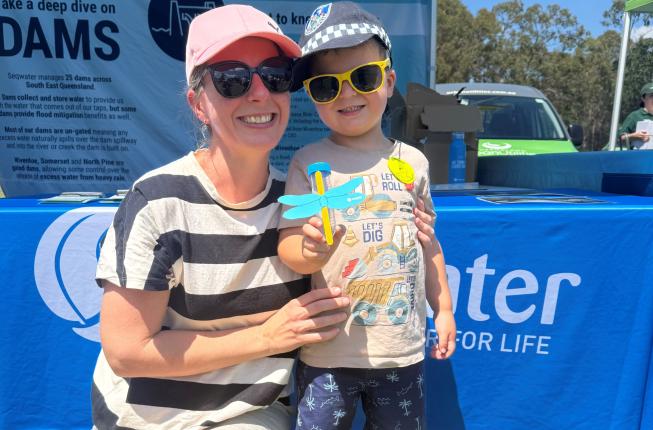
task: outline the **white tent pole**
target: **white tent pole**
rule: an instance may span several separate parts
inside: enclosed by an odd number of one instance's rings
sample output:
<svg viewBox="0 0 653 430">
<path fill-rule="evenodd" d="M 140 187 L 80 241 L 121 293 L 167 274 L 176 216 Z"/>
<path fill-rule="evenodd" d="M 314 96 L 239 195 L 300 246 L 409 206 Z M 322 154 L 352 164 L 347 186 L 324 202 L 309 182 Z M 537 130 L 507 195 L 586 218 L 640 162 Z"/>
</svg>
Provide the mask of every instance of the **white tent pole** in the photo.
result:
<svg viewBox="0 0 653 430">
<path fill-rule="evenodd" d="M 622 95 L 628 43 L 630 36 L 630 12 L 624 12 L 624 27 L 620 51 L 615 91 L 613 103 L 613 107 L 609 140 L 609 150 L 614 151 L 616 146 L 617 138 L 617 130 L 619 123 L 619 117 Z"/>
<path fill-rule="evenodd" d="M 431 33 L 430 44 L 430 56 L 429 79 L 429 87 L 435 90 L 436 78 L 436 69 L 437 49 L 436 42 L 437 44 L 437 39 L 436 35 L 437 31 L 436 24 L 437 26 L 437 0 L 431 0 L 431 25 L 430 29 Z"/>
</svg>

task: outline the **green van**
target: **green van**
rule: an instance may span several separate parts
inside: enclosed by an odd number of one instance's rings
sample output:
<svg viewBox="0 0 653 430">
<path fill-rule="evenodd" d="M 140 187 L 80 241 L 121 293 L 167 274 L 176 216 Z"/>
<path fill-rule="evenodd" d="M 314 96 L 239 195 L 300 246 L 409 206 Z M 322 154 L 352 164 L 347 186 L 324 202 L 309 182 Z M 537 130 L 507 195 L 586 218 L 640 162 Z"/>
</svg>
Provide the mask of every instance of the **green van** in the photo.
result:
<svg viewBox="0 0 653 430">
<path fill-rule="evenodd" d="M 520 85 L 489 83 L 452 83 L 436 85 L 436 92 L 445 95 L 455 95 L 461 104 L 479 107 L 482 115 L 483 130 L 477 133 L 479 143 L 478 156 L 502 155 L 529 155 L 555 153 L 576 152 L 583 139 L 583 131 L 581 126 L 573 124 L 566 129 L 558 113 L 545 95 L 535 88 Z"/>
</svg>

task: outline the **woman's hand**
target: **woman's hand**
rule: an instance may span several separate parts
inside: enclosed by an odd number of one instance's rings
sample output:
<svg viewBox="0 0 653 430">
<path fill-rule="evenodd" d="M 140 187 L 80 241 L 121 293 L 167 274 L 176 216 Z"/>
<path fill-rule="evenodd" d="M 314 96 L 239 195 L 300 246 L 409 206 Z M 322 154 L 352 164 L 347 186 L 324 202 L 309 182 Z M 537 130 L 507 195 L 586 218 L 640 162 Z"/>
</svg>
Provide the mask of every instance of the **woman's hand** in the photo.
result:
<svg viewBox="0 0 653 430">
<path fill-rule="evenodd" d="M 435 217 L 425 211 L 425 205 L 423 200 L 420 197 L 417 201 L 416 209 L 414 207 L 415 223 L 418 229 L 417 235 L 420 242 L 421 242 L 424 249 L 434 249 L 436 241 L 434 226 Z"/>
<path fill-rule="evenodd" d="M 340 329 L 333 326 L 347 319 L 347 314 L 343 309 L 349 306 L 350 301 L 348 297 L 341 296 L 341 289 L 337 287 L 316 289 L 292 300 L 270 317 L 265 323 L 260 326 L 260 335 L 268 350 L 269 356 L 293 350 L 303 345 L 321 342 L 334 338 L 338 333 Z"/>
</svg>

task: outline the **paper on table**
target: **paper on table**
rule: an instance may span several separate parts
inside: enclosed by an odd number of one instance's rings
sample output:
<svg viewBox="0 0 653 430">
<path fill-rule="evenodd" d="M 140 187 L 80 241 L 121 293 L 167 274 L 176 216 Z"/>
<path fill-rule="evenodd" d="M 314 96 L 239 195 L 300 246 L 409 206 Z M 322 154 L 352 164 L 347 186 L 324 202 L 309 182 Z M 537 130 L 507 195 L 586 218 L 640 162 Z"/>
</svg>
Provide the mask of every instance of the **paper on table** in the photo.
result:
<svg viewBox="0 0 653 430">
<path fill-rule="evenodd" d="M 103 197 L 103 193 L 99 192 L 63 192 L 56 196 L 51 197 L 39 200 L 40 203 L 86 203 L 100 199 Z"/>
<path fill-rule="evenodd" d="M 647 133 L 649 137 L 649 140 L 645 142 L 640 140 L 635 140 L 632 142 L 633 148 L 640 149 L 653 149 L 653 121 L 649 120 L 641 120 L 643 121 L 638 121 L 636 127 L 636 131 L 639 132 L 643 131 Z"/>
<path fill-rule="evenodd" d="M 100 203 L 108 203 L 121 202 L 125 197 L 129 190 L 127 189 L 118 189 L 115 194 L 108 197 L 105 197 L 99 200 Z"/>
</svg>

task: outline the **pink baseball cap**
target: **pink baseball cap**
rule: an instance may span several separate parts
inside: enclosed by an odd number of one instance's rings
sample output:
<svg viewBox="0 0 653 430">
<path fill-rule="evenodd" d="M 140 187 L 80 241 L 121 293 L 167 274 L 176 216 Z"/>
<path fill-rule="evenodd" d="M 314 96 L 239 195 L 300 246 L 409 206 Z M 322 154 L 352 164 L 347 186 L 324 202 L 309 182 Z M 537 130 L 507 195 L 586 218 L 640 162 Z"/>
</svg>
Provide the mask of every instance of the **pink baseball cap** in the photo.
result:
<svg viewBox="0 0 653 430">
<path fill-rule="evenodd" d="M 215 8 L 196 16 L 192 21 L 189 27 L 185 60 L 187 82 L 189 83 L 191 74 L 194 68 L 207 62 L 222 50 L 231 44 L 246 37 L 258 37 L 270 40 L 279 46 L 285 55 L 292 58 L 300 57 L 301 53 L 299 46 L 291 39 L 284 35 L 277 23 L 269 16 L 255 8 L 247 5 L 231 4 Z"/>
</svg>

